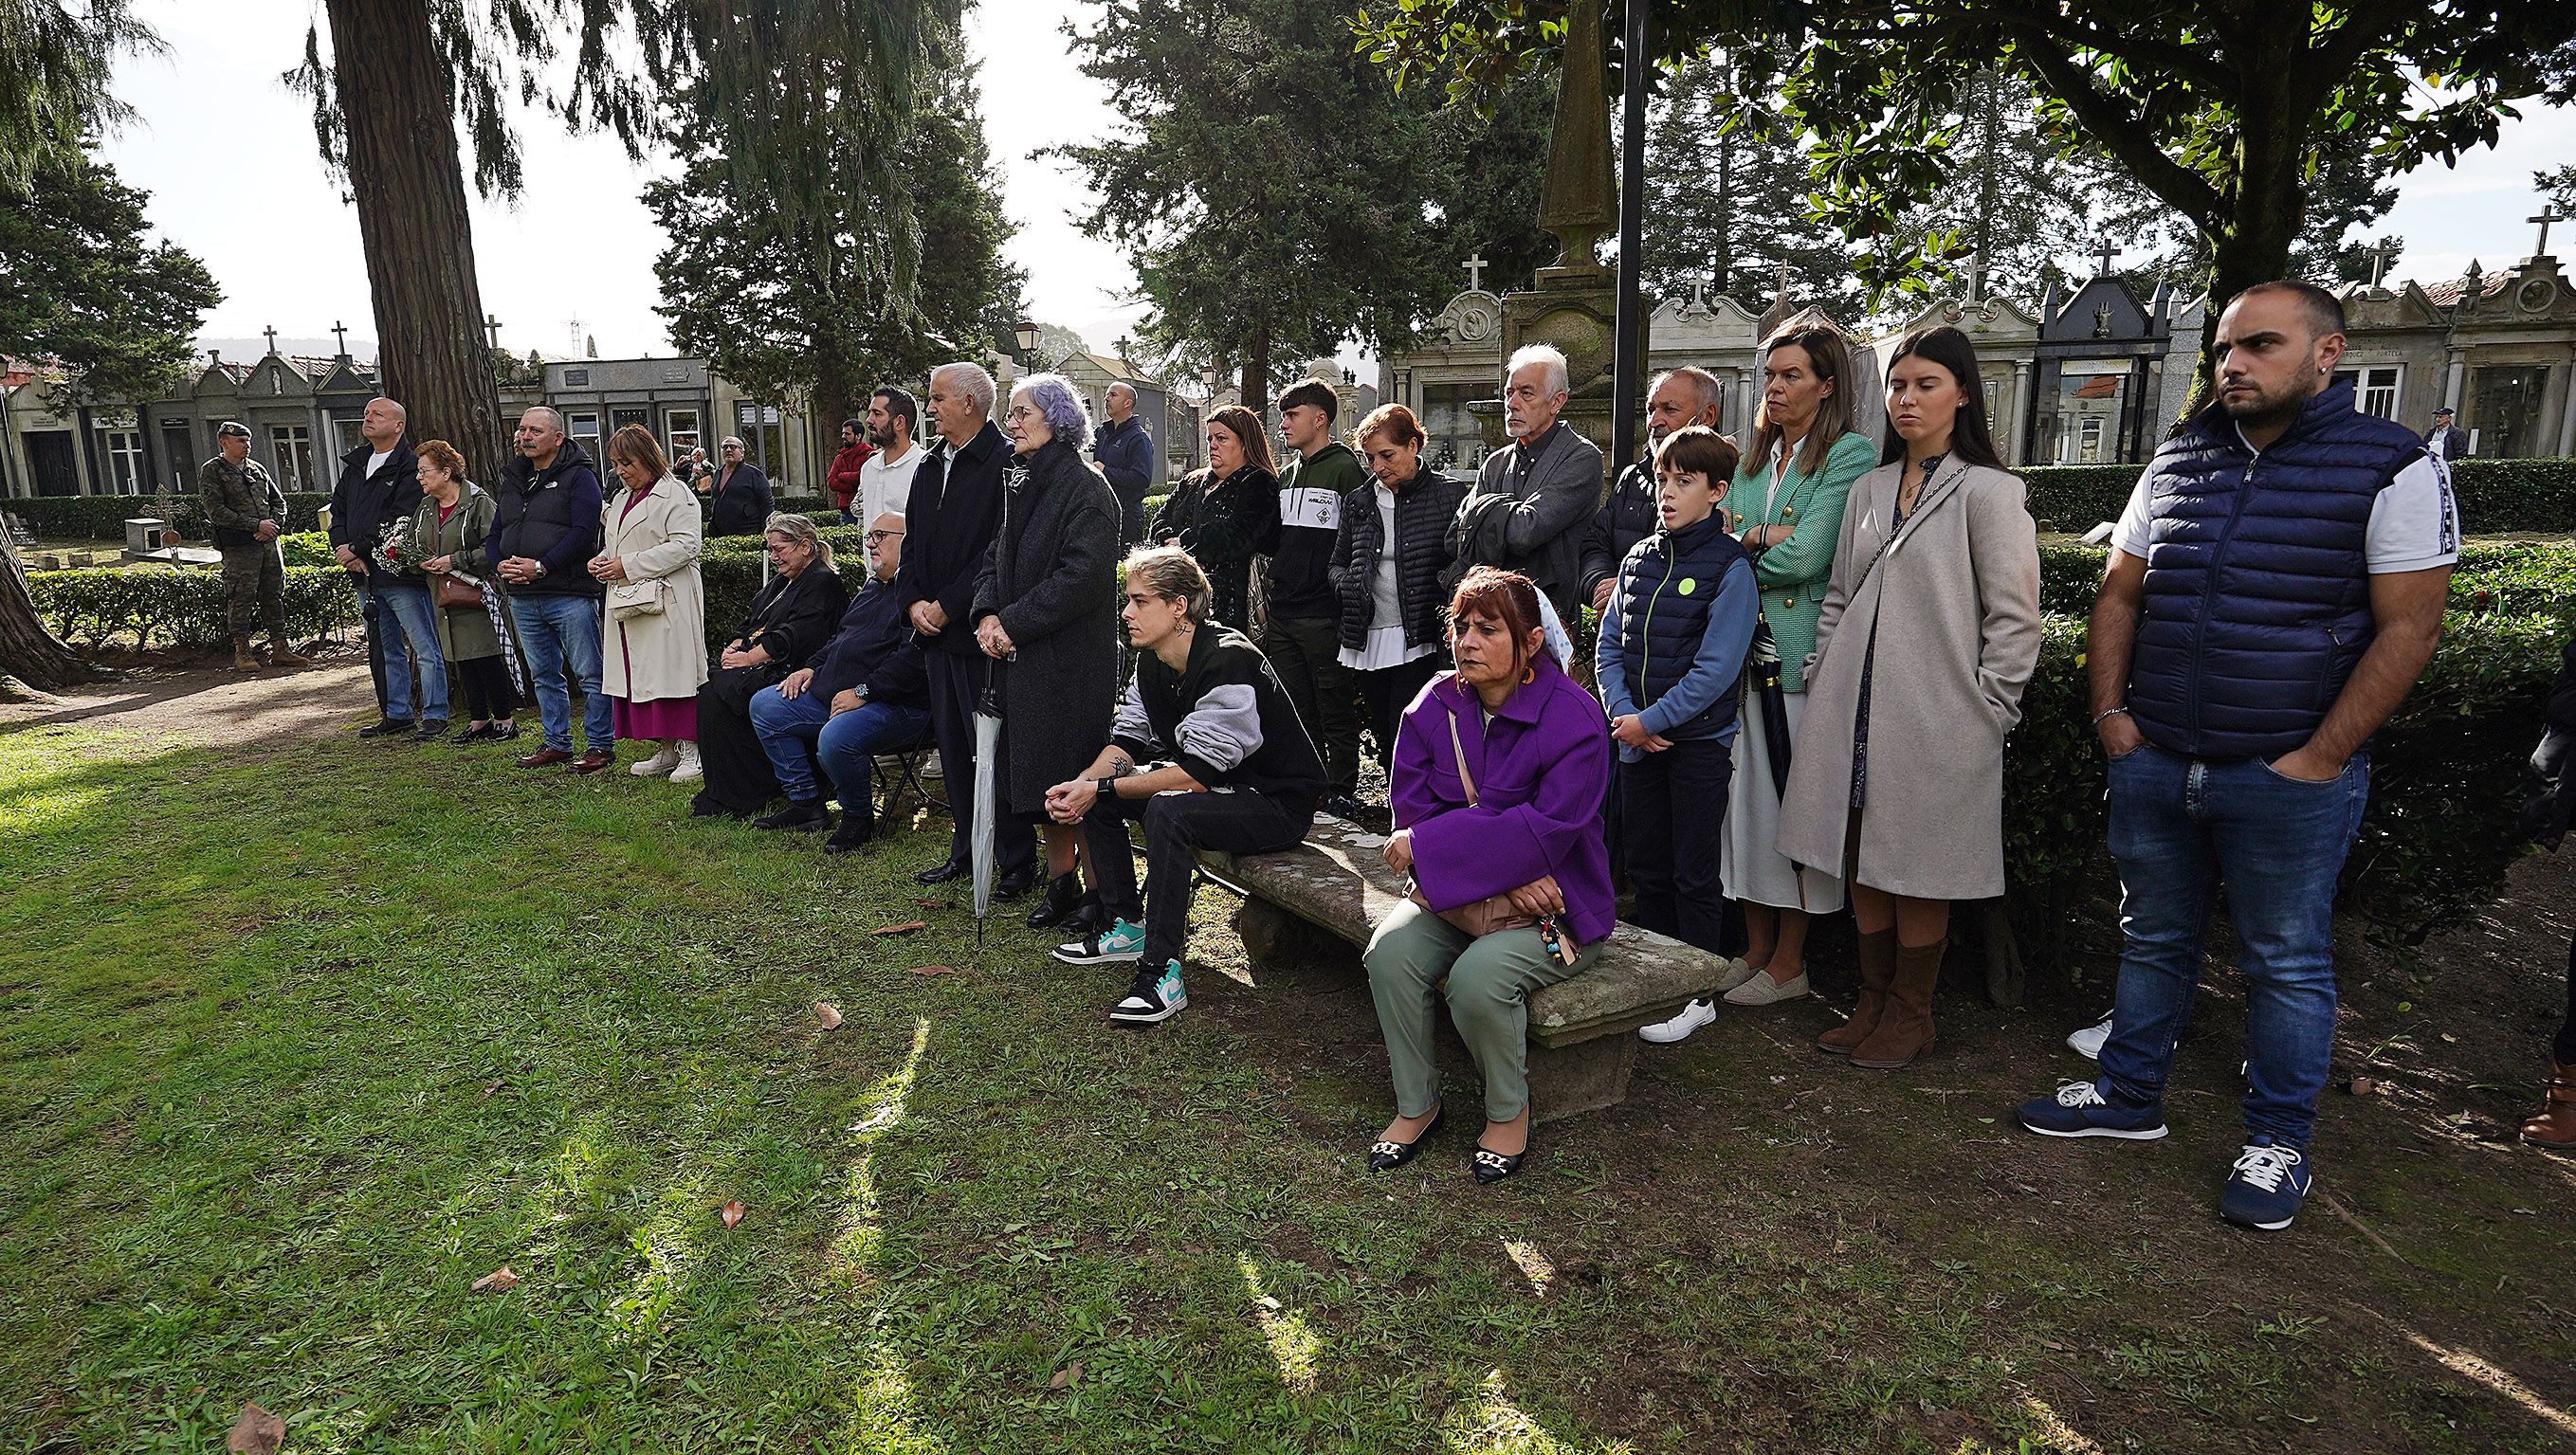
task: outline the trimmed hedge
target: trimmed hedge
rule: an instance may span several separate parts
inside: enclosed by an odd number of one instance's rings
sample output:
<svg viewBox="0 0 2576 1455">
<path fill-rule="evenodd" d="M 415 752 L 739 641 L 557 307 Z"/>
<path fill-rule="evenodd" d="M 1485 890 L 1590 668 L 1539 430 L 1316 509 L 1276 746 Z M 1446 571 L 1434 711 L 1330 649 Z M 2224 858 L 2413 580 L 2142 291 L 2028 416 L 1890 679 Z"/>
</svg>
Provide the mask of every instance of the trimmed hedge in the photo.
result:
<svg viewBox="0 0 2576 1455">
<path fill-rule="evenodd" d="M 2450 610 L 2492 616 L 2544 615 L 2576 620 L 2576 546 L 2539 542 L 2471 542 L 2464 545 L 2449 588 Z M 2082 617 L 2089 616 L 2109 548 L 2076 544 L 2042 543 L 2042 610 Z"/>
<path fill-rule="evenodd" d="M 2529 848 L 2514 827 L 2524 794 L 2522 768 L 2541 730 L 2543 707 L 2569 626 L 2565 617 L 2454 614 L 2424 676 L 2375 740 L 2370 803 L 2341 885 L 2345 902 L 2365 918 L 2374 938 L 2406 948 L 2493 897 L 2511 864 Z M 2052 614 L 2045 620 L 2041 661 L 2025 700 L 2025 718 L 2007 743 L 2004 835 L 2011 882 L 2009 908 L 2026 951 L 2062 955 L 2076 927 L 2116 925 L 2117 881 L 2107 849 L 2107 772 L 2089 714 L 2083 618 Z"/>
<path fill-rule="evenodd" d="M 155 515 L 160 505 L 152 495 L 99 495 L 0 500 L 0 508 L 25 520 L 40 538 L 121 541 L 125 538 L 124 520 Z M 186 539 L 202 540 L 208 533 L 199 498 L 192 491 L 170 497 L 167 523 Z M 319 511 L 330 503 L 328 492 L 287 493 L 288 519 L 280 523 L 287 532 L 319 530 Z"/>
<path fill-rule="evenodd" d="M 220 571 L 204 568 L 38 571 L 28 575 L 35 607 L 57 635 L 95 651 L 109 645 L 203 649 L 230 644 Z M 291 565 L 285 572 L 285 605 L 290 632 L 299 640 L 309 640 L 357 623 L 357 600 L 344 570 Z"/>
<path fill-rule="evenodd" d="M 2471 458 L 2452 465 L 2452 477 L 2464 528 L 2480 534 L 2576 532 L 2576 458 L 2493 460 Z M 2119 516 L 2142 471 L 2139 465 L 2035 466 L 2019 472 L 2029 484 L 2029 507 L 2045 528 L 2080 534 Z"/>
<path fill-rule="evenodd" d="M 751 601 L 760 588 L 765 556 L 758 536 L 714 537 L 702 550 L 700 563 L 705 592 L 705 623 L 710 654 L 723 647 L 749 610 Z M 823 523 L 823 519 L 838 519 L 827 511 L 814 513 L 820 538 L 831 546 L 837 566 L 854 595 L 867 576 L 864 528 Z"/>
</svg>

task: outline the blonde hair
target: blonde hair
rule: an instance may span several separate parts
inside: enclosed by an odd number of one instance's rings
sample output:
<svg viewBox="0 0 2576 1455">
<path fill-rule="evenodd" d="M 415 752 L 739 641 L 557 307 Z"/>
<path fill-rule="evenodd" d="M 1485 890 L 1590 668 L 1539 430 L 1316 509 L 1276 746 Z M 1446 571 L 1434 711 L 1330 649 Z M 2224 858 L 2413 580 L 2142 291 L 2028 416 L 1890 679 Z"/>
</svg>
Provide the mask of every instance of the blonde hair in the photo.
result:
<svg viewBox="0 0 2576 1455">
<path fill-rule="evenodd" d="M 767 517 L 763 527 L 763 536 L 781 535 L 812 550 L 819 564 L 827 571 L 837 572 L 832 549 L 828 541 L 823 540 L 810 518 L 800 513 L 776 512 Z"/>
<path fill-rule="evenodd" d="M 1184 549 L 1174 544 L 1136 549 L 1121 565 L 1121 582 L 1140 578 L 1145 588 L 1157 595 L 1182 602 L 1188 620 L 1198 625 L 1207 623 L 1213 589 L 1201 565 Z"/>
</svg>

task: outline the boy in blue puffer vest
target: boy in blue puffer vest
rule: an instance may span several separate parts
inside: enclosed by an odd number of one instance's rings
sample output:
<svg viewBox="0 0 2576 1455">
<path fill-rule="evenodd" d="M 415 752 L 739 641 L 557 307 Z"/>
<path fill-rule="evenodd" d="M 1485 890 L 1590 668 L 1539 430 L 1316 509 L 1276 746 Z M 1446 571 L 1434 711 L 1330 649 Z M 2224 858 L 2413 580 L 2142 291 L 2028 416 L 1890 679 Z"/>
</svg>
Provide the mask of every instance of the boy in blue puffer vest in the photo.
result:
<svg viewBox="0 0 2576 1455">
<path fill-rule="evenodd" d="M 1737 447 L 1711 429 L 1694 425 L 1670 435 L 1655 452 L 1659 527 L 1627 554 L 1601 620 L 1596 656 L 1598 680 L 1620 756 L 1621 840 L 1636 896 L 1635 923 L 1719 954 L 1724 903 L 1720 874 L 1721 841 L 1730 784 L 1740 676 L 1756 625 L 1760 597 L 1749 557 L 1716 508 L 1738 468 Z"/>
</svg>

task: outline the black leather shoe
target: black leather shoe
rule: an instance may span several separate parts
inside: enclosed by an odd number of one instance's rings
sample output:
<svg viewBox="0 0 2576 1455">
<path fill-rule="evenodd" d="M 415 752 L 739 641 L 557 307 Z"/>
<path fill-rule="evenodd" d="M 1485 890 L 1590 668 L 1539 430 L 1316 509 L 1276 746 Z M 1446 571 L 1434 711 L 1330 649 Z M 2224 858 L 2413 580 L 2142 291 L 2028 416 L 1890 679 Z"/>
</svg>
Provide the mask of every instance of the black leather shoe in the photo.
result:
<svg viewBox="0 0 2576 1455">
<path fill-rule="evenodd" d="M 1030 912 L 1025 921 L 1029 929 L 1047 929 L 1063 926 L 1076 911 L 1083 897 L 1078 875 L 1070 872 L 1051 880 L 1039 905 Z"/>
<path fill-rule="evenodd" d="M 1413 1141 L 1405 1143 L 1382 1141 L 1374 1143 L 1370 1152 L 1368 1165 L 1371 1172 L 1386 1172 L 1401 1167 L 1419 1155 L 1424 1145 L 1441 1127 L 1445 1119 L 1445 1104 L 1435 1110 L 1435 1115 Z"/>
<path fill-rule="evenodd" d="M 449 724 L 445 719 L 433 719 L 420 722 L 415 733 L 416 740 L 429 741 L 447 736 Z"/>
<path fill-rule="evenodd" d="M 413 719 L 387 719 L 359 730 L 357 736 L 364 740 L 409 735 L 415 732 L 416 725 Z"/>
<path fill-rule="evenodd" d="M 1479 1142 L 1471 1159 L 1471 1169 L 1475 1182 L 1480 1185 L 1489 1185 L 1515 1175 L 1521 1170 L 1528 1156 L 1526 1147 L 1523 1153 L 1506 1156 L 1487 1149 Z"/>
<path fill-rule="evenodd" d="M 832 855 L 846 854 L 864 848 L 874 838 L 873 823 L 844 811 L 839 827 L 824 844 L 822 852 Z"/>
<path fill-rule="evenodd" d="M 993 898 L 1005 901 L 1014 899 L 1027 892 L 1035 883 L 1038 871 L 1033 867 L 1003 874 L 994 885 Z"/>
<path fill-rule="evenodd" d="M 1069 916 L 1058 927 L 1076 938 L 1084 938 L 1110 927 L 1114 917 L 1109 914 L 1096 892 L 1087 891 Z"/>
<path fill-rule="evenodd" d="M 949 883 L 966 877 L 971 871 L 971 864 L 963 862 L 948 861 L 916 875 L 915 879 L 918 884 L 929 886 Z"/>
<path fill-rule="evenodd" d="M 1363 807 L 1354 795 L 1338 793 L 1325 796 L 1317 805 L 1318 812 L 1350 822 L 1358 822 Z"/>
<path fill-rule="evenodd" d="M 755 820 L 753 825 L 756 829 L 772 831 L 818 831 L 832 826 L 829 812 L 817 801 L 791 801 L 782 810 Z"/>
</svg>

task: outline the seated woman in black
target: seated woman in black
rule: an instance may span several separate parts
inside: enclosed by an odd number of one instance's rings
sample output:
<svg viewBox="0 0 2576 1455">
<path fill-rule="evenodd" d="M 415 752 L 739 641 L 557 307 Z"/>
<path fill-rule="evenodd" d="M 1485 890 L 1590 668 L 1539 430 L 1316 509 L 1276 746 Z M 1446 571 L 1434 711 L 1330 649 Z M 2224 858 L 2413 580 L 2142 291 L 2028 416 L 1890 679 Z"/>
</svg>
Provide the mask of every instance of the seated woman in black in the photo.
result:
<svg viewBox="0 0 2576 1455">
<path fill-rule="evenodd" d="M 692 805 L 695 813 L 747 817 L 764 809 L 781 791 L 750 725 L 749 704 L 753 695 L 801 666 L 832 636 L 848 601 L 848 590 L 838 573 L 829 544 L 822 541 L 810 520 L 801 514 L 779 513 L 767 518 L 764 539 L 772 574 L 719 656 L 718 668 L 699 690 L 697 705 L 699 751 L 706 777 Z"/>
<path fill-rule="evenodd" d="M 1085 939 L 1058 947 L 1055 958 L 1073 964 L 1137 962 L 1131 989 L 1108 1013 L 1112 1021 L 1142 1025 L 1167 1020 L 1187 1004 L 1180 970 L 1198 848 L 1244 853 L 1274 852 L 1298 843 L 1309 829 L 1325 777 L 1320 759 L 1270 662 L 1240 632 L 1208 618 L 1211 587 L 1195 559 L 1175 546 L 1139 550 L 1126 561 L 1124 621 L 1137 656 L 1134 676 L 1118 712 L 1111 740 L 1081 777 L 1057 785 L 1046 794 L 1048 812 L 1058 824 L 1082 824 L 1087 860 L 1110 925 Z M 1127 823 L 1145 826 L 1149 900 L 1137 889 Z"/>
</svg>

